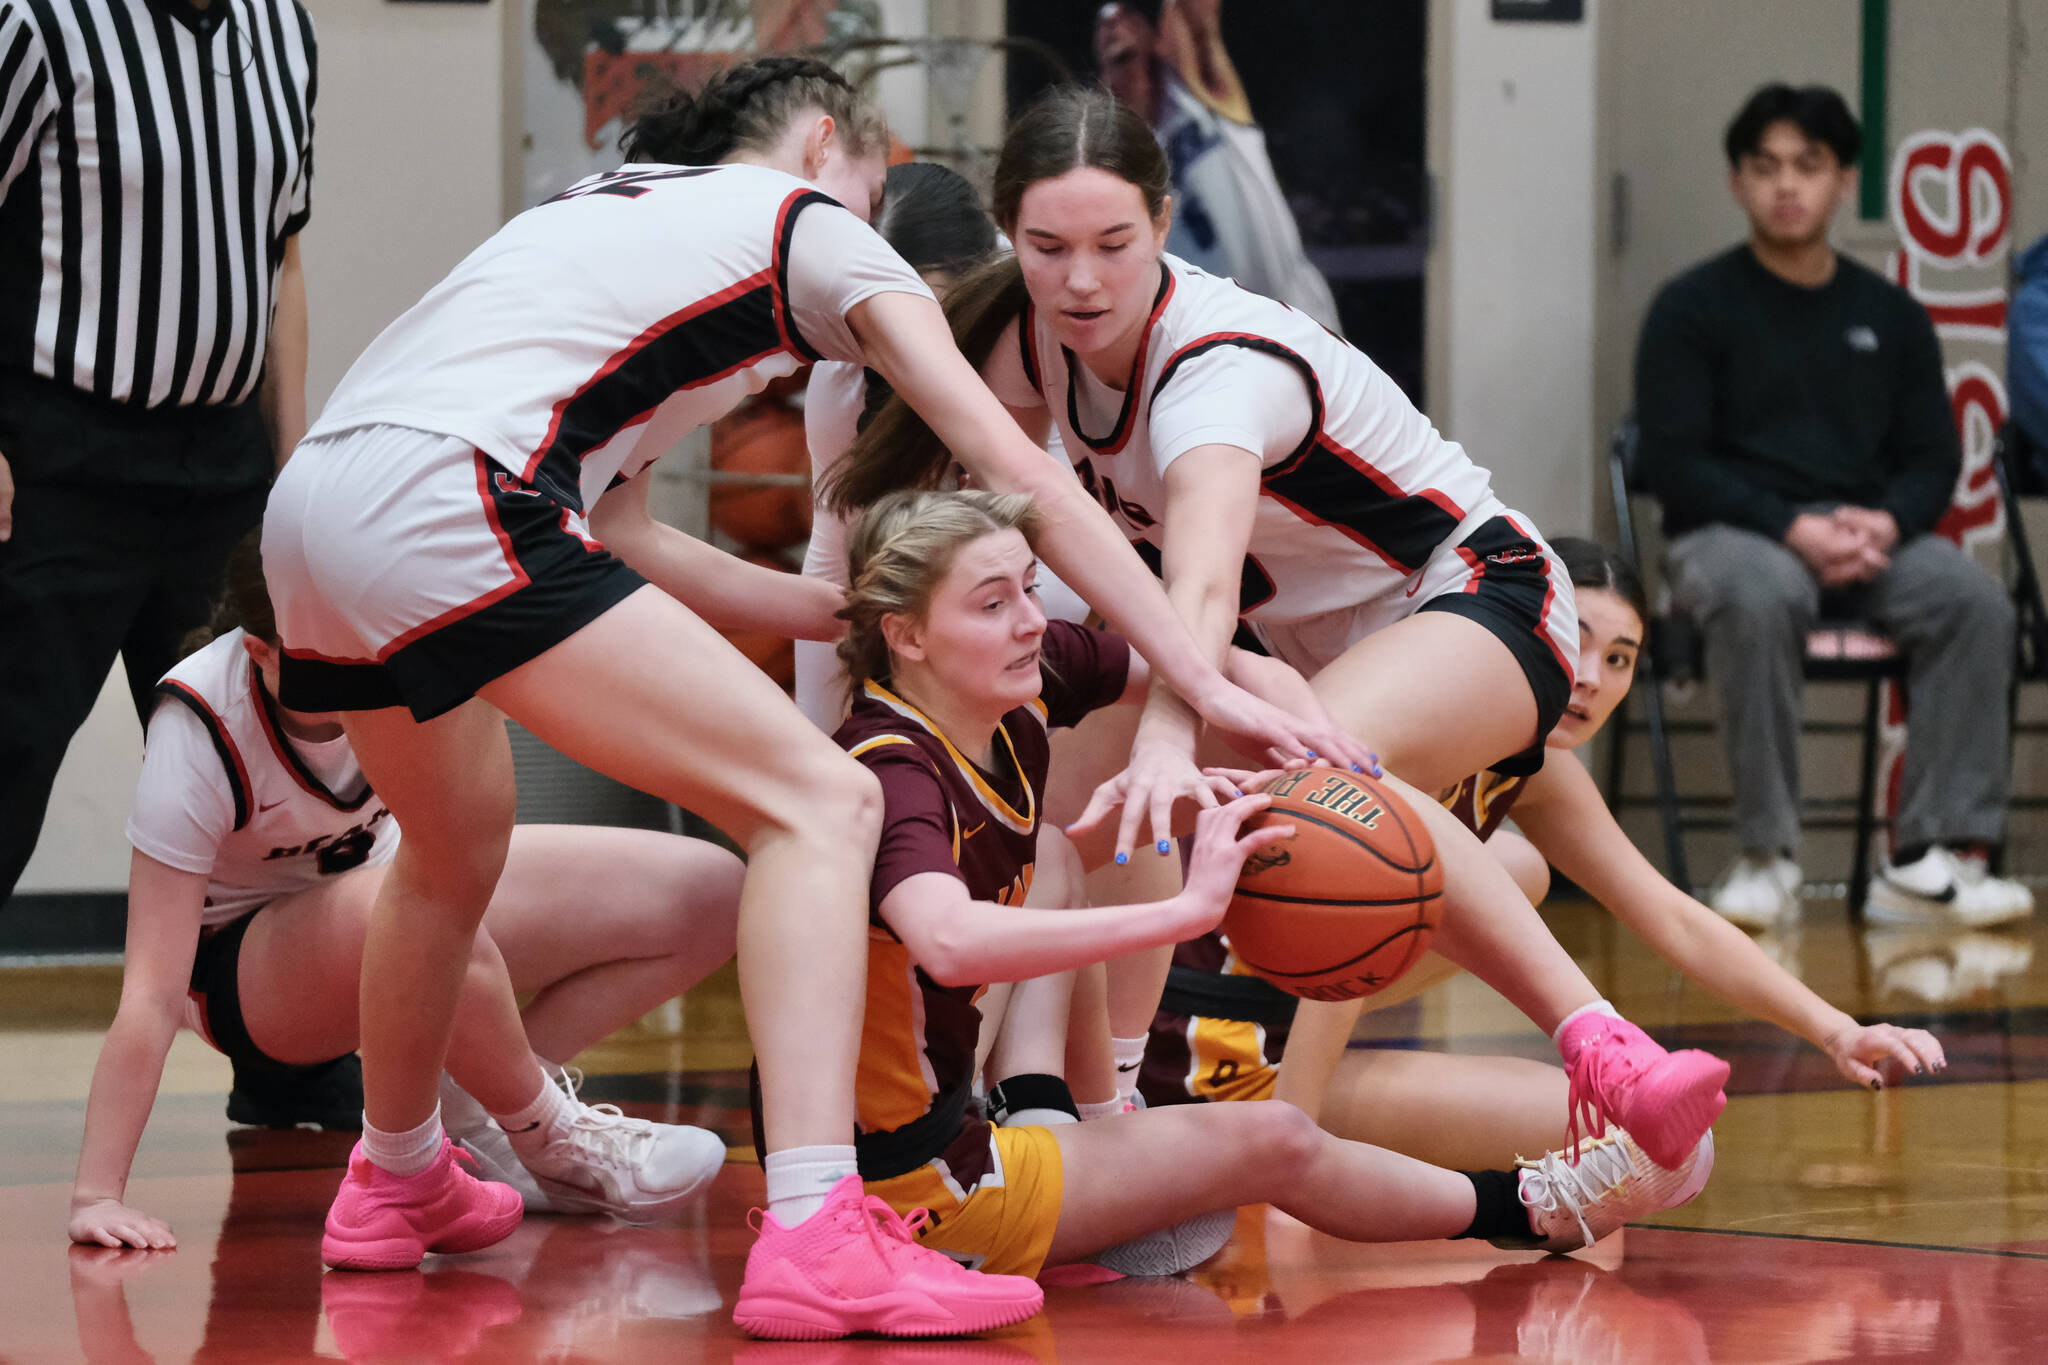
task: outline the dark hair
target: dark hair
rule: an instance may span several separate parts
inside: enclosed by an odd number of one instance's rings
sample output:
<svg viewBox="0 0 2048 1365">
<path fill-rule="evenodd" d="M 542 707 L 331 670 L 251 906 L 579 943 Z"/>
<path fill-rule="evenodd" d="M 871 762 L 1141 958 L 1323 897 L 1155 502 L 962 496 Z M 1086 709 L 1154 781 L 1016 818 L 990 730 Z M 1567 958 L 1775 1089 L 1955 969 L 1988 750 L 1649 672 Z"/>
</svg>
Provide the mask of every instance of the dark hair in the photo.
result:
<svg viewBox="0 0 2048 1365">
<path fill-rule="evenodd" d="M 1640 577 L 1634 567 L 1616 551 L 1590 540 L 1576 537 L 1552 537 L 1548 543 L 1566 569 L 1570 581 L 1575 589 L 1591 589 L 1611 591 L 1623 599 L 1646 625 L 1650 619 L 1647 596 Z"/>
<path fill-rule="evenodd" d="M 1051 88 L 1012 124 L 1005 138 L 994 172 L 992 200 L 996 224 L 1014 235 L 1023 196 L 1032 185 L 1083 167 L 1102 169 L 1135 186 L 1154 220 L 1167 210 L 1171 187 L 1169 163 L 1146 122 L 1101 88 L 1069 85 Z M 820 489 L 820 498 L 833 510 L 845 516 L 894 489 L 938 487 L 953 458 L 933 431 L 899 398 L 891 398 L 837 463 Z M 960 279 L 944 303 L 956 345 L 971 365 L 979 367 L 1029 299 L 1015 255 L 1004 255 Z"/>
<path fill-rule="evenodd" d="M 1790 122 L 1808 138 L 1829 147 L 1842 167 L 1854 165 L 1861 150 L 1861 128 L 1839 93 L 1827 86 L 1813 85 L 1796 88 L 1784 83 L 1773 83 L 1756 90 L 1728 125 L 1723 142 L 1730 168 L 1738 168 L 1743 158 L 1759 152 L 1765 132 L 1777 122 Z"/>
<path fill-rule="evenodd" d="M 957 276 L 987 261 L 996 251 L 998 236 L 971 183 L 958 173 L 938 163 L 906 162 L 888 169 L 882 213 L 872 226 L 913 269 Z M 886 407 L 894 392 L 878 371 L 866 371 L 865 399 L 855 429 L 863 432 Z"/>
<path fill-rule="evenodd" d="M 619 138 L 619 147 L 628 161 L 696 166 L 717 164 L 744 150 L 760 150 L 773 145 L 801 110 L 816 108 L 833 117 L 849 149 L 858 156 L 886 145 L 887 125 L 879 111 L 836 71 L 824 63 L 799 57 L 758 57 L 725 70 L 695 92 L 674 88 L 646 105 Z"/>
<path fill-rule="evenodd" d="M 222 576 L 222 589 L 207 623 L 186 634 L 180 652 L 188 656 L 237 628 L 266 643 L 277 644 L 278 637 L 274 613 L 263 572 L 261 556 L 261 527 L 247 533 L 230 552 Z"/>
<path fill-rule="evenodd" d="M 958 172 L 934 162 L 907 162 L 888 169 L 883 209 L 873 228 L 914 270 L 959 273 L 982 263 L 997 250 L 996 231 L 972 184 Z"/>
</svg>

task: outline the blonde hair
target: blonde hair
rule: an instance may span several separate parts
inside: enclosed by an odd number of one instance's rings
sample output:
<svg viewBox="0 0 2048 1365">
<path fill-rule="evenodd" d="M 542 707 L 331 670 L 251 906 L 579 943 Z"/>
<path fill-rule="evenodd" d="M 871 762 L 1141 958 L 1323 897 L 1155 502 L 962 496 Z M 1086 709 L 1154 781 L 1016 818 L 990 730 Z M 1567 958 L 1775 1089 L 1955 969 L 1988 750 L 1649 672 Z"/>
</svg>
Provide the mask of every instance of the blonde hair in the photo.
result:
<svg viewBox="0 0 2048 1365">
<path fill-rule="evenodd" d="M 1027 495 L 971 491 L 899 491 L 883 496 L 866 509 L 852 532 L 849 556 L 849 589 L 845 606 L 837 615 L 850 624 L 836 651 L 853 691 L 870 679 L 891 682 L 891 655 L 880 624 L 887 614 L 922 615 L 928 608 L 932 591 L 950 568 L 959 548 L 985 535 L 1015 529 L 1033 543 L 1038 527 L 1036 509 Z"/>
</svg>

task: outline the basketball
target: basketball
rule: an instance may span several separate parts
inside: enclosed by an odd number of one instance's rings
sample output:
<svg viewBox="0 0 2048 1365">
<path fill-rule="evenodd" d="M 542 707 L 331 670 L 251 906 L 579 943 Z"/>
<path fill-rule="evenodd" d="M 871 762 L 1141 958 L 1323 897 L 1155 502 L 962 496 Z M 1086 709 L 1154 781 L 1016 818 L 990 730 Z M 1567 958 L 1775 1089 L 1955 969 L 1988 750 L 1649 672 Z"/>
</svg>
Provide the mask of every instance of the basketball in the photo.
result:
<svg viewBox="0 0 2048 1365">
<path fill-rule="evenodd" d="M 1289 823 L 1297 830 L 1291 838 L 1259 850 L 1246 861 L 1222 927 L 1237 960 L 1272 984 L 1307 1000 L 1340 1001 L 1374 993 L 1398 978 L 1427 951 L 1442 908 L 1442 870 L 1428 832 L 1405 799 L 1368 777 L 1319 767 L 1285 773 L 1267 788 L 1273 805 L 1247 822 L 1246 829 Z"/>
<path fill-rule="evenodd" d="M 709 496 L 710 524 L 718 531 L 750 549 L 772 551 L 802 543 L 811 528 L 812 500 L 807 478 L 810 466 L 801 412 L 765 397 L 747 403 L 711 426 L 711 469 L 736 478 L 734 482 L 714 483 Z M 784 483 L 748 483 L 744 476 L 788 477 Z"/>
</svg>

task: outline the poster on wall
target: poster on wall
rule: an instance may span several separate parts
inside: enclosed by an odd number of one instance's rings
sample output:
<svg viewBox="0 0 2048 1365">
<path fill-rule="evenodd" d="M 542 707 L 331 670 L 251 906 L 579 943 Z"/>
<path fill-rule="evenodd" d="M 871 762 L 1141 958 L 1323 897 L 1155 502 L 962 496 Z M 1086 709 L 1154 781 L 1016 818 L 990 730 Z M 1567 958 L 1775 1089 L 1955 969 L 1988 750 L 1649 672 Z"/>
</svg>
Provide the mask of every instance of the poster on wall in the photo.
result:
<svg viewBox="0 0 2048 1365">
<path fill-rule="evenodd" d="M 618 139 L 628 119 L 650 92 L 695 85 L 724 66 L 756 53 L 787 51 L 881 35 L 882 23 L 879 0 L 523 0 L 526 10 L 524 203 L 532 206 L 580 178 L 619 164 Z"/>
</svg>

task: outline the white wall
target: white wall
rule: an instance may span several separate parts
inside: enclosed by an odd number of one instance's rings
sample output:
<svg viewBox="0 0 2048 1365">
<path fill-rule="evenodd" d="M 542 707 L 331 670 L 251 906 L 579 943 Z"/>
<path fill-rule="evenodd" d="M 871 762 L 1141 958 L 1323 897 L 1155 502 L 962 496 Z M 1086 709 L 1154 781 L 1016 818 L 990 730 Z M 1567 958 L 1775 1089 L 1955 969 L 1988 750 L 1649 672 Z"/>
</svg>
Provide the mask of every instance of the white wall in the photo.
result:
<svg viewBox="0 0 2048 1365">
<path fill-rule="evenodd" d="M 302 240 L 311 324 L 308 407 L 316 412 L 356 354 L 386 325 L 501 223 L 506 202 L 507 101 L 519 100 L 518 74 L 506 72 L 506 0 L 483 5 L 393 5 L 377 0 L 304 0 L 317 28 L 318 68 L 313 216 Z M 141 734 L 118 669 L 73 744 L 58 777 L 37 849 L 17 888 L 20 892 L 110 890 L 125 886 L 129 853 L 122 831 L 140 763 Z"/>
<path fill-rule="evenodd" d="M 1429 413 L 1441 430 L 1492 471 L 1498 494 L 1550 533 L 1584 532 L 1591 516 L 1595 218 L 1595 53 L 1602 3 L 1587 0 L 1585 20 L 1575 24 L 1495 22 L 1477 0 L 1433 0 L 1430 11 L 1429 159 L 1437 200 L 1426 286 L 1426 385 Z"/>
</svg>

